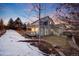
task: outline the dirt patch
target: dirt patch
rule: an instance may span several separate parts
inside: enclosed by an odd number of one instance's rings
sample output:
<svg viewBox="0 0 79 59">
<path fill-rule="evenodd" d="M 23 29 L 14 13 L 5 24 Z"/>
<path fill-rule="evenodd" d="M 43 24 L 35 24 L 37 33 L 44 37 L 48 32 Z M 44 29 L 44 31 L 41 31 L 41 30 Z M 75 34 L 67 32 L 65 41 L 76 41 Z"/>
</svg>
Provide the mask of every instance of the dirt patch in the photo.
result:
<svg viewBox="0 0 79 59">
<path fill-rule="evenodd" d="M 79 51 L 78 50 L 71 47 L 70 48 L 64 49 L 63 52 L 66 56 L 79 56 Z"/>
</svg>

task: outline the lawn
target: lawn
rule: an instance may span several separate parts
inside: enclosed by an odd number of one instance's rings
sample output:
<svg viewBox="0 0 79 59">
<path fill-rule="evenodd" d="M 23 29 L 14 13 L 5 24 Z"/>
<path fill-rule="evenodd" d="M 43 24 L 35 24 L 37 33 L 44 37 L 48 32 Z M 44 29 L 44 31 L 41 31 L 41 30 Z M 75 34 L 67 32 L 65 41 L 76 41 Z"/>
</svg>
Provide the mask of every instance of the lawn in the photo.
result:
<svg viewBox="0 0 79 59">
<path fill-rule="evenodd" d="M 59 46 L 63 48 L 67 48 L 70 47 L 67 41 L 66 37 L 62 37 L 54 35 L 50 36 L 46 36 L 41 39 L 43 39 L 49 43 L 53 45 L 55 45 Z M 22 35 L 24 36 L 24 33 L 27 33 L 24 31 L 16 31 L 18 32 Z M 30 36 L 30 38 L 31 38 L 31 37 Z M 35 39 L 35 38 L 34 37 L 34 39 Z"/>
<path fill-rule="evenodd" d="M 44 36 L 46 37 L 42 38 L 53 45 L 56 45 L 61 47 L 64 48 L 68 48 L 69 46 L 68 41 L 67 43 L 66 37 L 62 37 L 53 35 L 51 36 Z"/>
</svg>

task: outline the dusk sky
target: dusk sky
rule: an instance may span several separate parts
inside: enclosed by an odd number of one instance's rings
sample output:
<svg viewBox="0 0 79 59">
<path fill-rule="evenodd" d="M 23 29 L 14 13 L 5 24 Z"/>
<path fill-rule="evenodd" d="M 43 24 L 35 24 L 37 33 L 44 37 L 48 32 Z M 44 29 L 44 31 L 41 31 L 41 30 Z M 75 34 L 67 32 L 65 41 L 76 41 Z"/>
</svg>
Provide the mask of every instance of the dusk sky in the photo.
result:
<svg viewBox="0 0 79 59">
<path fill-rule="evenodd" d="M 0 4 L 0 18 L 2 18 L 6 24 L 10 18 L 13 18 L 14 21 L 17 17 L 20 17 L 23 22 L 31 21 L 31 22 L 36 20 L 39 18 L 35 17 L 39 14 L 38 13 L 34 11 L 34 6 L 33 8 L 32 4 L 29 4 L 25 3 L 26 4 L 22 3 L 24 4 L 20 3 L 4 3 Z M 52 15 L 54 11 L 57 6 L 57 4 L 43 4 L 45 3 L 41 4 L 42 9 L 41 14 L 42 18 L 43 16 Z M 33 4 L 33 5 L 37 5 L 35 4 Z"/>
</svg>

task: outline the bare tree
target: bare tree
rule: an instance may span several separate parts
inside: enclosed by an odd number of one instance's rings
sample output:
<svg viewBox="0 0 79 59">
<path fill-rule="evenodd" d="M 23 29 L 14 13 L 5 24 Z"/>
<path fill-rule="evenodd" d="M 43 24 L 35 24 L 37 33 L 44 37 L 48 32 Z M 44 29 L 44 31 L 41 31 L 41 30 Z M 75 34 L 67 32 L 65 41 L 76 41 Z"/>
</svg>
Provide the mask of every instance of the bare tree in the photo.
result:
<svg viewBox="0 0 79 59">
<path fill-rule="evenodd" d="M 65 32 L 66 34 L 64 35 L 68 35 L 67 36 L 69 40 L 68 39 L 69 44 L 75 48 L 77 48 L 79 51 L 79 48 L 76 43 L 76 40 L 78 39 L 74 39 L 78 36 L 79 36 L 79 10 L 78 12 L 79 8 L 79 4 L 74 4 L 76 3 L 72 4 L 74 3 L 62 3 L 64 4 L 59 4 L 59 6 L 56 11 L 57 11 L 57 13 L 58 17 L 62 19 L 64 21 L 70 23 L 68 24 L 73 26 L 69 28 L 71 29 L 68 30 L 68 28 Z M 72 31 L 69 31 L 70 30 Z M 71 40 L 70 41 L 70 39 L 71 39 Z M 72 43 L 71 44 L 71 42 L 72 42 Z"/>
</svg>

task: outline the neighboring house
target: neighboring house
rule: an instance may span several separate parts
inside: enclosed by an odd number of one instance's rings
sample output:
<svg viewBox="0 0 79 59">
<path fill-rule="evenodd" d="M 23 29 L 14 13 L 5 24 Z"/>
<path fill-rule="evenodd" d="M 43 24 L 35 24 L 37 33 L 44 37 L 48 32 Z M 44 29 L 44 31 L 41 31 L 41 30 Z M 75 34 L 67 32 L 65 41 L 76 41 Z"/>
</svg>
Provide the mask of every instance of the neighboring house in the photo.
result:
<svg viewBox="0 0 79 59">
<path fill-rule="evenodd" d="M 48 16 L 45 17 L 40 19 L 40 26 L 39 24 L 39 20 L 34 21 L 36 22 L 31 23 L 31 27 L 30 25 L 31 30 L 31 34 L 36 35 L 44 36 L 45 35 L 49 35 L 53 34 L 52 30 L 50 30 L 54 27 L 54 23 L 52 19 Z M 40 29 L 39 30 L 39 28 L 40 28 Z"/>
<path fill-rule="evenodd" d="M 62 35 L 65 29 L 72 29 L 70 28 L 75 29 L 75 26 L 72 25 L 75 24 L 79 23 L 79 21 L 75 21 L 73 20 L 60 18 L 61 19 L 56 19 L 56 22 L 59 24 L 55 24 L 55 28 L 54 26 L 53 31 L 54 34 L 59 36 Z M 78 25 L 76 25 L 77 27 L 78 29 Z"/>
<path fill-rule="evenodd" d="M 63 24 L 59 24 L 55 25 L 55 27 L 53 29 L 53 34 L 58 36 L 62 35 L 64 31 L 66 28 L 67 27 Z"/>
</svg>

